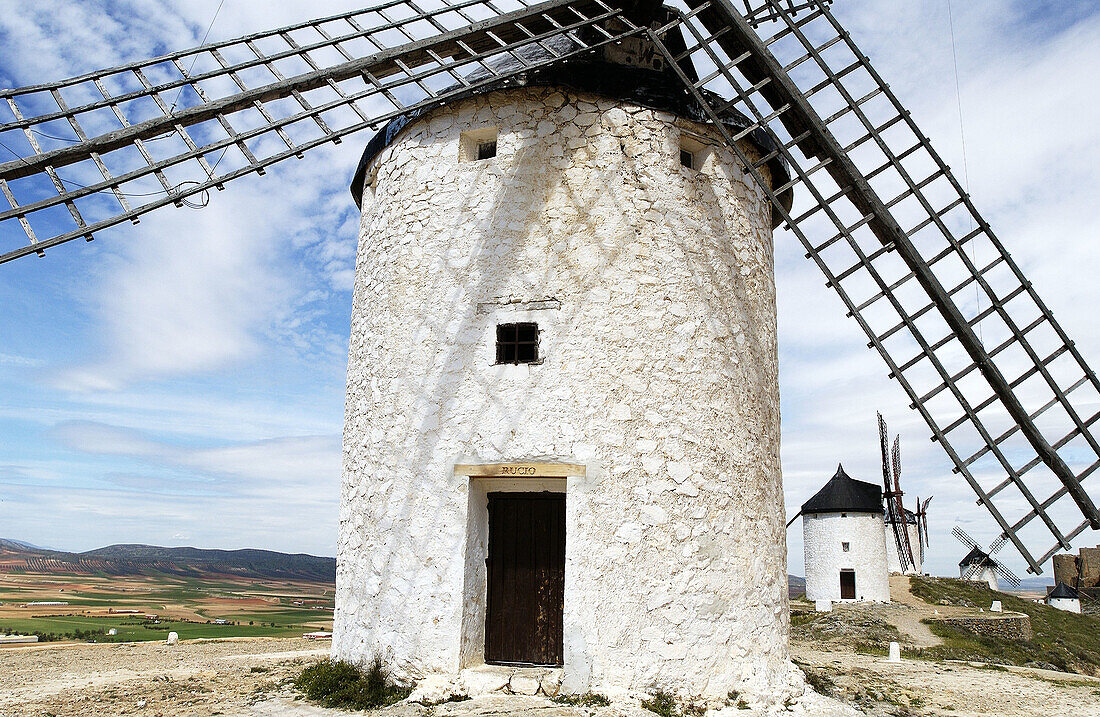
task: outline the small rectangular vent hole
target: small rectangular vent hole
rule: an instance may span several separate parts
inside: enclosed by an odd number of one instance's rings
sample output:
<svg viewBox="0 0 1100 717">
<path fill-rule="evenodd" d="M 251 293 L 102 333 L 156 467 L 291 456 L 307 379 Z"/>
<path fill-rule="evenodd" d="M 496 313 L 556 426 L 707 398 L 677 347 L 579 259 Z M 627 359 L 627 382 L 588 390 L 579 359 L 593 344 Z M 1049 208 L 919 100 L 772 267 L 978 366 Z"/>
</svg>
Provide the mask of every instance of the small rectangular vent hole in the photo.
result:
<svg viewBox="0 0 1100 717">
<path fill-rule="evenodd" d="M 474 162 L 488 160 L 497 156 L 498 144 L 498 129 L 494 127 L 462 132 L 460 136 L 459 157 L 460 162 Z"/>
<path fill-rule="evenodd" d="M 682 132 L 679 139 L 679 161 L 682 168 L 698 171 L 702 170 L 707 161 L 712 150 L 710 146 L 693 137 Z"/>
<path fill-rule="evenodd" d="M 496 364 L 513 364 L 534 363 L 538 362 L 538 327 L 536 323 L 528 323 L 499 324 L 497 328 L 496 341 Z"/>
<path fill-rule="evenodd" d="M 477 160 L 489 159 L 496 156 L 497 150 L 497 144 L 495 140 L 491 141 L 479 143 L 477 147 Z"/>
</svg>

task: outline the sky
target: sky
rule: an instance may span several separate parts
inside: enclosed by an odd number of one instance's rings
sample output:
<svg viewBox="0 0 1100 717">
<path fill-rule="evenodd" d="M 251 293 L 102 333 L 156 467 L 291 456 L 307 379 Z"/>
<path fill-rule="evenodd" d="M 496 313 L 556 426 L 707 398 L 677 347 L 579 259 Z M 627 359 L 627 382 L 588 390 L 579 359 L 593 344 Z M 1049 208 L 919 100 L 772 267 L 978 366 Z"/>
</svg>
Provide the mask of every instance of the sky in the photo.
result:
<svg viewBox="0 0 1100 717">
<path fill-rule="evenodd" d="M 71 551 L 122 542 L 226 548 L 253 547 L 333 556 L 336 542 L 344 390 L 357 217 L 347 186 L 368 136 L 358 135 L 230 184 L 202 210 L 167 208 L 100 235 L 94 243 L 75 242 L 0 268 L 0 536 Z M 1100 364 L 1100 294 L 1096 168 L 1100 165 L 1099 4 L 1020 0 L 991 3 L 835 0 L 834 11 L 956 173 L 966 177 L 974 200 L 1087 359 Z M 839 461 L 853 477 L 876 482 L 881 474 L 874 412 L 881 411 L 902 441 L 907 497 L 935 495 L 930 511 L 932 543 L 926 570 L 950 575 L 963 552 L 949 532 L 957 524 L 985 543 L 995 536 L 995 525 L 959 478 L 875 353 L 789 232 L 776 233 L 784 488 L 789 516 L 830 477 Z M 356 2 L 225 0 L 212 25 L 220 0 L 40 0 L 35 3 L 0 0 L 0 85 L 14 88 L 199 44 L 208 28 L 213 41 L 359 7 Z M 801 528 L 797 522 L 788 532 L 790 573 L 802 574 Z M 1006 548 L 1006 564 L 1022 574 L 1023 563 Z M 1079 544 L 1096 544 L 1100 537 L 1086 532 Z"/>
</svg>

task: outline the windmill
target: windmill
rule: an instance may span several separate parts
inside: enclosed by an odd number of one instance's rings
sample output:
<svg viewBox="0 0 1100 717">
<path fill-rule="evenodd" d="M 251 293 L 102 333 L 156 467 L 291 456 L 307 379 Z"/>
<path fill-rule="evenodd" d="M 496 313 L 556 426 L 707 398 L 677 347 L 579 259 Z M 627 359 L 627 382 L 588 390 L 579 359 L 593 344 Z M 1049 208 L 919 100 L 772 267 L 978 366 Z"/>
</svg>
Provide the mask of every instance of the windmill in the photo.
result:
<svg viewBox="0 0 1100 717">
<path fill-rule="evenodd" d="M 885 508 L 887 539 L 897 558 L 897 571 L 904 574 L 918 571 L 919 565 L 908 527 L 910 513 L 904 508 L 903 495 L 900 484 L 901 474 L 900 436 L 896 437 L 891 448 L 889 441 L 887 425 L 881 413 L 877 413 L 884 487 L 883 496 Z M 915 550 L 919 551 L 919 544 Z"/>
<path fill-rule="evenodd" d="M 612 162 L 627 196 L 648 176 L 682 187 L 716 161 L 766 199 L 763 219 L 750 199 L 738 198 L 736 210 L 752 218 L 757 240 L 776 226 L 793 233 L 883 360 L 961 476 L 1033 572 L 1087 529 L 1100 530 L 1100 512 L 1082 483 L 1100 464 L 1100 446 L 1085 408 L 1100 401 L 1100 382 L 909 113 L 831 11 L 828 0 L 688 0 L 670 7 L 651 0 L 388 0 L 379 5 L 28 87 L 0 90 L 0 140 L 16 158 L 0 163 L 0 263 L 47 252 L 77 238 L 88 239 L 167 205 L 204 206 L 224 185 L 363 131 L 377 132 L 351 188 L 379 242 L 360 240 L 360 256 L 379 271 L 357 275 L 356 298 L 380 295 L 388 301 L 355 307 L 353 350 L 409 346 L 405 354 L 355 355 L 349 365 L 345 501 L 356 503 L 341 531 L 343 595 L 337 595 L 337 654 L 364 659 L 375 635 L 361 632 L 377 610 L 390 610 L 387 624 L 416 626 L 417 635 L 386 632 L 386 649 L 424 673 L 449 670 L 478 656 L 486 620 L 463 609 L 485 605 L 486 595 L 464 595 L 465 586 L 486 584 L 487 557 L 458 562 L 456 546 L 485 546 L 417 520 L 482 521 L 481 536 L 530 525 L 530 520 L 487 525 L 478 481 L 520 475 L 562 485 L 586 471 L 582 458 L 520 461 L 557 451 L 554 441 L 524 443 L 524 452 L 456 465 L 453 456 L 511 449 L 531 426 L 548 426 L 568 412 L 501 400 L 465 416 L 523 409 L 522 421 L 498 421 L 512 432 L 467 445 L 440 400 L 454 384 L 410 363 L 446 353 L 411 345 L 409 327 L 451 316 L 434 304 L 398 323 L 389 345 L 373 345 L 388 315 L 421 306 L 389 293 L 388 270 L 443 271 L 443 259 L 427 267 L 384 254 L 388 247 L 424 247 L 438 238 L 422 229 L 411 242 L 413 217 L 399 207 L 418 187 L 385 160 L 395 155 L 452 167 L 465 178 L 458 161 L 516 161 L 497 124 L 464 127 L 451 139 L 462 151 L 429 156 L 435 144 L 406 142 L 412 130 L 432 134 L 434 115 L 514 91 L 541 112 L 560 109 L 563 96 L 524 90 L 552 85 L 675 116 L 675 123 L 646 114 L 669 146 L 679 138 L 679 158 L 643 174 L 624 162 L 654 158 L 662 143 L 640 147 L 627 125 L 641 117 L 591 103 L 596 130 L 571 136 L 525 126 L 525 151 L 558 143 L 539 168 L 555 169 L 576 151 L 592 176 Z M 738 606 L 770 600 L 784 574 L 778 457 L 774 356 L 764 361 L 752 390 L 728 391 L 730 364 L 691 354 L 709 367 L 681 386 L 666 378 L 620 395 L 641 402 L 667 388 L 680 417 L 619 403 L 607 411 L 580 411 L 586 433 L 563 427 L 622 460 L 606 485 L 644 479 L 632 495 L 649 496 L 653 484 L 630 460 L 669 478 L 662 496 L 750 498 L 739 489 L 700 491 L 697 482 L 727 474 L 726 449 L 761 459 L 741 480 L 766 486 L 750 504 L 699 512 L 703 517 L 746 513 L 777 538 L 753 544 L 764 568 L 729 579 L 730 608 L 696 620 L 741 619 Z M 688 511 L 651 506 L 635 521 L 608 500 L 583 503 L 609 512 L 567 526 L 619 525 L 614 540 L 574 552 L 574 580 L 595 591 L 568 601 L 584 613 L 565 618 L 582 635 L 569 649 L 605 650 L 588 665 L 617 666 L 623 655 L 599 641 L 619 628 L 595 629 L 612 615 L 639 627 L 649 619 L 644 609 L 623 618 L 620 597 L 657 594 L 636 580 L 682 570 L 683 555 L 620 548 L 653 533 L 697 535 L 676 522 Z M 586 322 L 535 320 L 569 308 L 547 291 L 520 306 L 495 294 L 463 297 L 460 317 L 501 316 L 499 323 L 456 334 L 440 323 L 452 367 L 465 366 L 455 347 L 496 330 L 498 354 L 474 345 L 469 356 L 499 358 L 478 377 L 502 377 L 514 393 L 525 371 L 564 371 L 578 383 L 556 392 L 607 403 L 597 381 L 626 371 L 581 371 L 588 356 L 558 364 L 553 330 L 593 331 Z M 697 657 L 731 650 L 694 650 L 694 633 L 661 634 L 660 649 L 632 651 L 622 674 L 658 674 L 668 666 L 637 667 L 638 654 L 685 655 L 674 671 L 723 695 L 740 685 L 710 678 L 746 672 Z M 671 460 L 625 455 L 624 424 L 655 436 L 658 421 L 694 415 L 709 451 L 679 460 L 692 447 L 671 446 Z M 613 205 L 617 195 L 586 185 L 580 199 L 599 194 L 602 210 L 641 234 L 667 231 L 690 207 L 655 220 L 652 208 Z M 752 631 L 716 624 L 698 634 L 752 634 L 761 675 L 781 674 L 786 640 L 778 623 Z M 740 309 L 760 316 L 748 338 L 768 358 L 769 275 L 757 266 L 762 290 Z M 558 521 L 573 515 L 550 499 L 502 497 L 489 517 L 506 515 L 505 504 Z M 612 610 L 584 569 L 614 551 L 601 570 L 626 570 Z M 630 337 L 614 333 L 635 316 L 600 316 L 592 346 L 602 355 Z M 482 236 L 477 221 L 456 222 L 468 231 L 447 238 L 484 242 L 446 260 L 458 265 L 514 229 Z M 370 483 L 370 462 L 412 457 L 425 462 L 393 479 Z M 433 299 L 459 293 L 472 281 L 468 273 L 434 280 Z M 468 209 L 452 195 L 448 206 L 411 206 L 425 222 Z M 639 294 L 674 268 L 664 263 L 627 282 Z M 424 572 L 416 600 L 408 599 L 410 581 L 389 567 L 407 563 Z M 660 353 L 684 339 L 670 334 L 633 347 Z M 630 335 L 646 335 L 684 321 L 671 313 Z M 708 425 L 719 402 L 745 399 L 725 420 Z M 883 482 L 901 512 L 898 464 Z M 725 373 L 703 400 L 690 400 L 687 391 Z M 374 540 L 369 530 L 385 521 L 402 540 Z M 359 413 L 370 408 L 395 424 L 369 426 Z M 396 437 L 431 435 L 432 445 L 399 446 Z M 736 351 L 729 331 L 701 344 Z M 584 308 L 599 312 L 610 302 L 599 287 Z M 476 286 L 488 292 L 525 272 L 519 270 Z M 486 383 L 468 394 L 477 400 L 506 389 Z M 723 311 L 693 329 L 705 332 L 730 319 Z M 713 526 L 712 540 L 729 540 L 738 526 Z M 726 445 L 747 414 L 761 421 Z M 468 186 L 488 186 L 500 178 L 487 170 Z M 381 389 L 422 392 L 375 401 Z M 730 272 L 711 271 L 706 279 L 721 289 Z M 659 364 L 677 368 L 686 357 L 661 354 Z M 562 662 L 560 650 L 538 656 L 543 663 Z M 596 489 L 600 481 L 572 481 L 573 489 Z M 394 512 L 362 520 L 371 505 Z M 661 295 L 651 304 L 664 312 L 672 297 Z M 561 622 L 546 627 L 561 646 Z M 666 562 L 636 567 L 638 556 Z M 562 293 L 589 280 L 579 275 Z"/>
<path fill-rule="evenodd" d="M 1014 587 L 1020 587 L 1021 579 L 993 557 L 1004 545 L 1008 541 L 999 537 L 985 550 L 970 536 L 957 525 L 951 532 L 970 552 L 959 562 L 961 580 L 985 582 L 994 590 L 998 590 L 998 578 L 1004 579 Z"/>
</svg>

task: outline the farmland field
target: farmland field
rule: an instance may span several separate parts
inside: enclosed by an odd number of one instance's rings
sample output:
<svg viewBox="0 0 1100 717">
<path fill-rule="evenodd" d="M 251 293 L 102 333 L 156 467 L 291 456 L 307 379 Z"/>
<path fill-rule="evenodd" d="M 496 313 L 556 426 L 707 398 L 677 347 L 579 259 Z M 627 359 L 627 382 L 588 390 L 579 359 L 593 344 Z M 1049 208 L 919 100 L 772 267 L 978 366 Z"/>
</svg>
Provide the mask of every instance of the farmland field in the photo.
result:
<svg viewBox="0 0 1100 717">
<path fill-rule="evenodd" d="M 298 636 L 308 631 L 331 630 L 334 586 L 331 582 L 263 579 L 221 575 L 197 577 L 170 574 L 129 576 L 88 575 L 13 571 L 0 573 L 0 632 L 39 635 L 41 640 L 115 642 L 165 639 L 169 631 L 178 632 L 180 639 L 227 637 Z M 62 602 L 66 605 L 32 605 L 36 602 Z M 113 627 L 117 635 L 106 634 Z"/>
</svg>

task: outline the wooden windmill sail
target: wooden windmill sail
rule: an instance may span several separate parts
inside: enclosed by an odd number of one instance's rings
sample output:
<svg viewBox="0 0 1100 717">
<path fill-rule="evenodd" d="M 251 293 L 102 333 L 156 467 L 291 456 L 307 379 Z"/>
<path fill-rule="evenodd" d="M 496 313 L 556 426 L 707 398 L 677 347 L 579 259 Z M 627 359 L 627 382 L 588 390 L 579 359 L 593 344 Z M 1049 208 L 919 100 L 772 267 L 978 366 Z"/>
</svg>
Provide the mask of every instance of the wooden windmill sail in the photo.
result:
<svg viewBox="0 0 1100 717">
<path fill-rule="evenodd" d="M 877 413 L 880 442 L 884 488 L 883 494 L 886 522 L 893 535 L 887 537 L 893 539 L 902 573 L 908 572 L 918 564 L 909 537 L 907 517 L 902 498 L 903 494 L 900 484 L 901 467 L 900 448 L 900 437 L 896 437 L 891 449 L 889 441 L 887 426 L 883 416 Z"/>
<path fill-rule="evenodd" d="M 1100 443 L 1092 432 L 1100 382 L 917 125 L 824 2 L 691 0 L 672 8 L 650 0 L 432 0 L 394 0 L 372 7 L 29 87 L 0 91 L 0 140 L 16 157 L 0 164 L 0 263 L 48 250 L 76 238 L 86 238 L 166 205 L 201 204 L 225 184 L 359 131 L 380 129 L 389 119 L 430 108 L 457 96 L 609 47 L 630 51 L 633 41 L 645 37 L 695 100 L 769 197 L 777 222 L 793 232 L 886 364 L 955 467 L 1033 571 L 1087 529 L 1100 530 L 1100 512 L 1082 483 L 1100 466 Z M 774 187 L 761 176 L 774 161 L 789 167 L 790 179 Z M 762 156 L 747 156 L 737 140 L 752 135 L 773 148 Z M 733 111 L 745 119 L 739 129 L 724 121 Z"/>
</svg>

